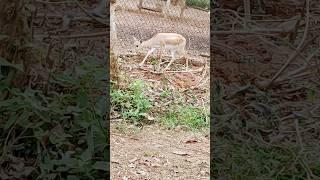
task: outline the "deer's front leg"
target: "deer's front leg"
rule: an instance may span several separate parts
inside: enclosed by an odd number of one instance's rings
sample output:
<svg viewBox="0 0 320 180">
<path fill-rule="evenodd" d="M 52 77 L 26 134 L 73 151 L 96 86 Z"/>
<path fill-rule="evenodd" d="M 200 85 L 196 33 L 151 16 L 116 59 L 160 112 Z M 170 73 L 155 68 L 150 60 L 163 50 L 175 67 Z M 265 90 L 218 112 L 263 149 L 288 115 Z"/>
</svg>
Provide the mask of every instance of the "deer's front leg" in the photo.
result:
<svg viewBox="0 0 320 180">
<path fill-rule="evenodd" d="M 142 66 L 145 62 L 148 56 L 153 53 L 156 48 L 151 48 L 153 49 L 149 50 L 147 54 L 143 60 L 139 65 L 140 66 Z"/>
<path fill-rule="evenodd" d="M 140 9 L 141 11 L 142 7 L 143 0 L 139 0 L 138 7 L 139 11 Z"/>
<path fill-rule="evenodd" d="M 175 53 L 173 50 L 171 53 L 172 58 L 170 62 L 169 63 L 166 68 L 165 67 L 163 71 L 166 71 L 171 65 L 174 61 L 176 57 L 175 58 Z"/>
<path fill-rule="evenodd" d="M 165 18 L 167 18 L 169 14 L 169 9 L 171 4 L 171 0 L 167 0 L 166 4 L 165 5 L 164 7 L 163 5 L 163 11 L 162 11 Z"/>
<path fill-rule="evenodd" d="M 186 6 L 182 7 L 181 6 L 180 17 L 181 18 L 182 18 L 185 10 L 186 8 Z"/>
<path fill-rule="evenodd" d="M 162 55 L 163 47 L 160 47 L 159 51 L 160 53 L 159 62 L 158 67 L 159 72 L 161 67 L 162 61 Z"/>
</svg>

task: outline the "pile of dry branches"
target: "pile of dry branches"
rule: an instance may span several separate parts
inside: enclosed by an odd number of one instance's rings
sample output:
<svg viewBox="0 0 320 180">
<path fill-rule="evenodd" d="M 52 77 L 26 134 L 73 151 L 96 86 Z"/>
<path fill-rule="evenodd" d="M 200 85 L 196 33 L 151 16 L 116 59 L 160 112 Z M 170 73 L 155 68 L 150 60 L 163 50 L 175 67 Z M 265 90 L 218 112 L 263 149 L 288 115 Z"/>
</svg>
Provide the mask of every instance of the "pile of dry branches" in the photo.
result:
<svg viewBox="0 0 320 180">
<path fill-rule="evenodd" d="M 213 90 L 213 105 L 214 133 L 215 139 L 228 137 L 236 141 L 245 141 L 250 140 L 261 146 L 273 147 L 292 146 L 297 147 L 302 152 L 310 146 L 310 142 L 316 142 L 320 128 L 320 88 L 319 43 L 320 37 L 319 10 L 320 4 L 317 0 L 295 1 L 264 1 L 263 6 L 258 6 L 247 1 L 229 0 L 222 3 L 212 11 L 214 15 L 213 38 L 212 43 L 214 58 L 211 74 L 214 82 L 211 86 Z M 305 168 L 308 176 L 313 177 L 312 170 L 308 169 L 308 163 L 314 156 L 303 159 L 307 162 Z M 315 146 L 308 151 L 316 150 Z"/>
</svg>

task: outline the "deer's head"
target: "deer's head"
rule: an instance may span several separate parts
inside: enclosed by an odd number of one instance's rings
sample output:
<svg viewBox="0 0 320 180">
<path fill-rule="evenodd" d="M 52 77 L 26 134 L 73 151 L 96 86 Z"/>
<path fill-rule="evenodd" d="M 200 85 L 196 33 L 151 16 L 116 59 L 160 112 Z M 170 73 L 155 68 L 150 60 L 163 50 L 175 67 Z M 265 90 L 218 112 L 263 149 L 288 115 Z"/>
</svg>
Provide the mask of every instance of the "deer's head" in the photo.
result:
<svg viewBox="0 0 320 180">
<path fill-rule="evenodd" d="M 136 39 L 138 38 L 133 37 L 134 41 L 134 43 L 133 43 L 135 48 L 140 49 L 141 47 L 141 42 L 142 44 L 141 40 Z"/>
</svg>

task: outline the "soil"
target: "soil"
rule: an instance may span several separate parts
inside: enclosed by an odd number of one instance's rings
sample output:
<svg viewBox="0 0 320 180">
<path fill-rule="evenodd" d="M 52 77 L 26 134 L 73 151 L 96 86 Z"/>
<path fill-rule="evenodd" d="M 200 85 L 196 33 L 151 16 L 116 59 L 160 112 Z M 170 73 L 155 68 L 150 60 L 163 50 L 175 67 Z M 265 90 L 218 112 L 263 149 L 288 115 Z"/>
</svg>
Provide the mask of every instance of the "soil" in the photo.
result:
<svg viewBox="0 0 320 180">
<path fill-rule="evenodd" d="M 145 127 L 141 131 L 131 135 L 126 135 L 126 132 L 116 129 L 122 124 L 115 123 L 111 123 L 111 179 L 119 180 L 130 179 L 203 179 L 210 179 L 209 171 L 210 143 L 209 132 L 194 132 L 180 128 L 173 130 L 169 130 L 156 123 Z M 121 72 L 125 72 L 126 80 L 130 82 L 134 80 L 141 80 L 147 84 L 151 88 L 144 93 L 154 105 L 150 111 L 150 115 L 157 118 L 157 113 L 166 111 L 171 105 L 175 98 L 163 99 L 158 97 L 163 89 L 169 89 L 173 91 L 182 91 L 191 87 L 200 81 L 202 85 L 185 93 L 182 93 L 185 99 L 185 103 L 193 106 L 209 108 L 209 91 L 208 70 L 195 73 L 174 73 L 158 74 L 152 73 L 152 65 L 148 61 L 145 66 L 148 71 L 141 70 L 135 66 L 142 58 L 138 56 L 122 56 Z M 183 65 L 177 63 L 173 63 L 172 68 L 181 69 Z M 170 80 L 170 83 L 164 84 L 162 80 L 164 78 Z M 119 113 L 113 112 L 111 117 L 117 117 Z M 190 66 L 190 69 L 195 69 L 195 67 Z M 205 78 L 201 78 L 203 73 Z M 124 127 L 130 129 L 127 125 Z M 123 121 L 121 118 L 117 120 Z"/>
<path fill-rule="evenodd" d="M 112 122 L 111 127 L 111 150 L 112 154 L 111 163 L 111 179 L 117 180 L 132 179 L 159 179 L 163 180 L 170 179 L 195 179 L 202 180 L 209 179 L 209 162 L 210 150 L 209 145 L 210 138 L 209 136 L 199 132 L 184 131 L 184 129 L 168 130 L 158 125 L 152 125 L 144 127 L 140 132 L 132 135 L 125 135 L 116 128 L 117 124 Z"/>
</svg>

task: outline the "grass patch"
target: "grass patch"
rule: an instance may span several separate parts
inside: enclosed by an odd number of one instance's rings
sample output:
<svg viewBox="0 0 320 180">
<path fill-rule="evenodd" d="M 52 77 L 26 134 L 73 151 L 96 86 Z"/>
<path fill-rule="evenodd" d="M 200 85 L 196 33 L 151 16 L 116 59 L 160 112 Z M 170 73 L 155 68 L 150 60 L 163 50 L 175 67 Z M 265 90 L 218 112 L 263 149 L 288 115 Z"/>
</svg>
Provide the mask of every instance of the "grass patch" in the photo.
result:
<svg viewBox="0 0 320 180">
<path fill-rule="evenodd" d="M 144 81 L 135 81 L 129 85 L 127 89 L 123 90 L 119 89 L 119 90 L 112 89 L 111 92 L 111 102 L 112 108 L 116 111 L 120 112 L 121 116 L 126 120 L 129 120 L 136 123 L 144 120 L 151 106 L 151 104 L 147 97 L 144 94 L 143 90 L 148 87 L 142 82 Z"/>
<path fill-rule="evenodd" d="M 187 0 L 186 3 L 188 6 L 193 6 L 205 9 L 210 9 L 210 0 Z"/>
<path fill-rule="evenodd" d="M 122 134 L 136 134 L 141 132 L 141 128 L 133 125 L 132 127 L 132 124 L 128 124 L 127 122 L 123 121 L 124 122 L 117 123 L 115 128 Z"/>
<path fill-rule="evenodd" d="M 170 128 L 173 128 L 177 126 L 186 126 L 191 129 L 193 130 L 207 128 L 209 127 L 209 114 L 202 109 L 190 106 L 180 106 L 176 109 L 170 110 L 166 113 L 164 115 L 163 119 L 162 119 L 164 124 Z"/>
</svg>

